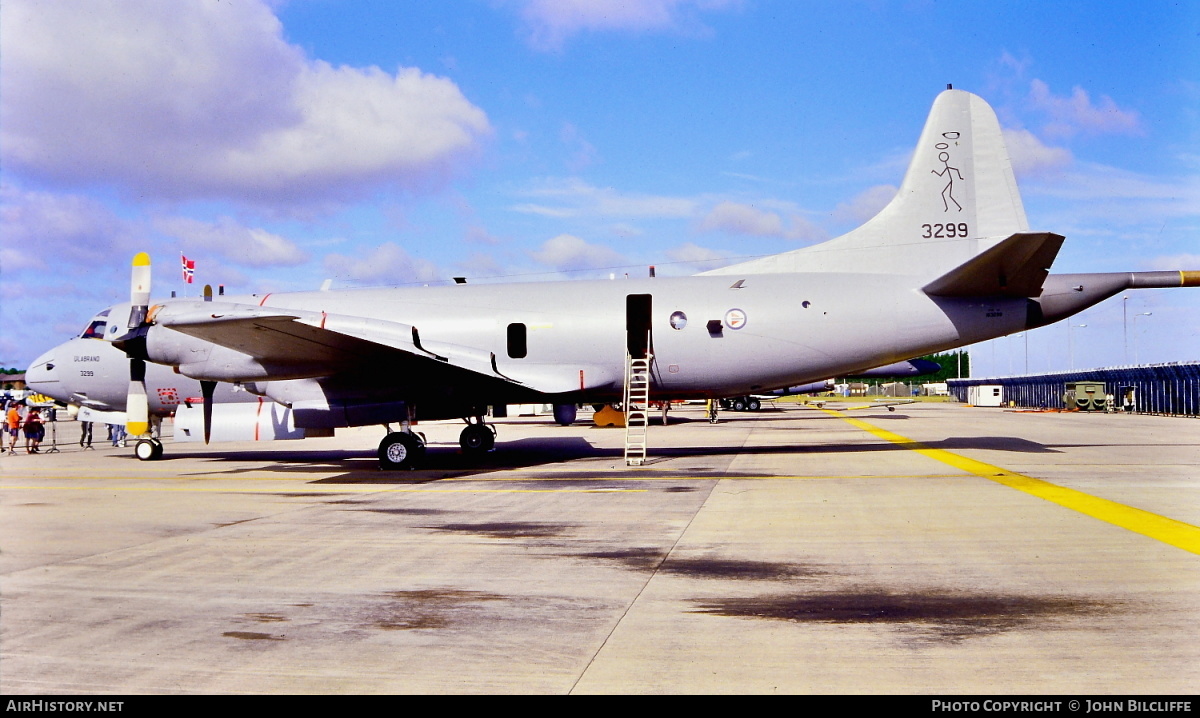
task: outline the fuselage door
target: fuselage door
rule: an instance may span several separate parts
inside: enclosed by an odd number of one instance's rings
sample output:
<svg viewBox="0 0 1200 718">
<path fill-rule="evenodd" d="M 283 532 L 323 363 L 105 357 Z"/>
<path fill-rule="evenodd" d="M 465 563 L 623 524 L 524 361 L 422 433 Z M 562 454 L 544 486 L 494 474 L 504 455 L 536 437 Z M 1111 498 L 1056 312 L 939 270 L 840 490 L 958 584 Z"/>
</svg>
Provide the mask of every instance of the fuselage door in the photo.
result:
<svg viewBox="0 0 1200 718">
<path fill-rule="evenodd" d="M 645 358 L 652 347 L 652 294 L 629 294 L 626 301 L 626 320 L 627 350 L 632 358 Z"/>
</svg>

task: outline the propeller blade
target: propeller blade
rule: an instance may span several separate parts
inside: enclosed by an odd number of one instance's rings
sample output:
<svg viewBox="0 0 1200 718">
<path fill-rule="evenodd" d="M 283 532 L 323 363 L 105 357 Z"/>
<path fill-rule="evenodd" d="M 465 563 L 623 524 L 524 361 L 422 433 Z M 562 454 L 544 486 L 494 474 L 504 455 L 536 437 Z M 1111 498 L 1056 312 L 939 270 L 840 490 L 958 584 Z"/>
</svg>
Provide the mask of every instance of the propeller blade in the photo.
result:
<svg viewBox="0 0 1200 718">
<path fill-rule="evenodd" d="M 138 437 L 149 434 L 149 411 L 145 383 L 146 365 L 144 360 L 132 354 L 127 347 L 122 346 L 130 355 L 130 379 L 126 402 L 127 424 L 127 432 L 133 436 Z M 130 299 L 131 307 L 128 323 L 129 332 L 119 340 L 124 343 L 135 336 L 143 326 L 147 313 L 150 294 L 151 276 L 151 264 L 149 255 L 143 252 L 135 255 L 132 262 Z"/>
<path fill-rule="evenodd" d="M 145 387 L 145 377 L 146 369 L 145 362 L 140 359 L 130 359 L 130 381 L 126 403 L 127 423 L 127 432 L 134 437 L 139 437 L 149 433 L 149 421 L 148 400 Z"/>
<path fill-rule="evenodd" d="M 205 381 L 200 381 L 204 403 L 203 408 L 204 439 L 206 446 L 209 442 L 211 433 L 212 417 L 212 402 L 217 382 L 213 381 Z"/>
<path fill-rule="evenodd" d="M 129 329 L 136 329 L 143 323 L 147 314 L 151 288 L 151 261 L 148 253 L 142 252 L 134 256 L 132 263 L 130 300 L 131 308 L 129 320 L 127 325 Z"/>
</svg>

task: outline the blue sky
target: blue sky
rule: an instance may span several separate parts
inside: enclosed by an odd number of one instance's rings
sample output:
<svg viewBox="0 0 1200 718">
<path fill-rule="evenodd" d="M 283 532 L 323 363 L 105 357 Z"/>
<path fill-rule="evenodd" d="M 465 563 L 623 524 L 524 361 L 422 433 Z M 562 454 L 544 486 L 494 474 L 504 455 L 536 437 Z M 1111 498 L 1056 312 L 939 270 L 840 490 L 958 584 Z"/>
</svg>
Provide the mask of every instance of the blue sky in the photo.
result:
<svg viewBox="0 0 1200 718">
<path fill-rule="evenodd" d="M 693 273 L 735 258 L 787 251 L 848 231 L 882 207 L 894 192 L 935 95 L 949 83 L 980 95 L 995 107 L 1008 137 L 1031 228 L 1067 235 L 1055 272 L 1200 268 L 1200 3 L 771 2 L 764 0 L 463 0 L 453 3 L 219 0 L 97 2 L 4 0 L 0 19 L 0 365 L 24 367 L 37 354 L 80 330 L 95 311 L 127 297 L 129 259 L 140 249 L 153 254 L 157 295 L 223 283 L 231 293 L 336 287 L 436 283 L 461 275 L 473 282 L 632 276 Z M 1200 290 L 1143 290 L 1109 300 L 1066 323 L 972 347 L 977 375 L 1128 363 L 1200 360 Z M 197 284 L 187 289 L 179 279 L 180 252 L 197 261 Z"/>
</svg>

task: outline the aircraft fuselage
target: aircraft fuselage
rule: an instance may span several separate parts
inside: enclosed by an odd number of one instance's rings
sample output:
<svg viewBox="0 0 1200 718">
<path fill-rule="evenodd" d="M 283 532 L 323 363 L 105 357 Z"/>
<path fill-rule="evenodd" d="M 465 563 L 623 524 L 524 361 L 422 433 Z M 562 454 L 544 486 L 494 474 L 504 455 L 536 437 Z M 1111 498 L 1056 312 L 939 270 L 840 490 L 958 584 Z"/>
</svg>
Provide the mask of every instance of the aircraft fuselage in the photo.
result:
<svg viewBox="0 0 1200 718">
<path fill-rule="evenodd" d="M 552 365 L 565 377 L 580 372 L 581 397 L 610 398 L 621 391 L 626 350 L 639 347 L 637 333 L 647 334 L 654 359 L 653 395 L 657 398 L 718 397 L 779 388 L 861 370 L 1025 329 L 1027 299 L 931 298 L 919 290 L 915 278 L 877 274 L 811 274 L 716 276 L 383 289 L 363 289 L 226 297 L 220 301 L 280 311 L 293 310 L 359 317 L 414 326 L 425 345 L 449 344 L 495 355 L 498 373 L 520 377 L 523 367 Z"/>
</svg>

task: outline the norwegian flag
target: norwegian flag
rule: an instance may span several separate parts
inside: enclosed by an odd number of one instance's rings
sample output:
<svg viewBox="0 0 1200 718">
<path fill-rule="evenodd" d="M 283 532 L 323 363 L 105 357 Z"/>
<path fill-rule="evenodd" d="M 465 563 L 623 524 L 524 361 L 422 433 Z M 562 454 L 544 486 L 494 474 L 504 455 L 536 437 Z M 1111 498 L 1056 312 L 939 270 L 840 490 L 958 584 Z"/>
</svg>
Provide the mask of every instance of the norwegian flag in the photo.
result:
<svg viewBox="0 0 1200 718">
<path fill-rule="evenodd" d="M 189 260 L 181 254 L 182 270 L 182 278 L 185 283 L 190 284 L 194 282 L 195 264 L 195 260 Z"/>
</svg>

